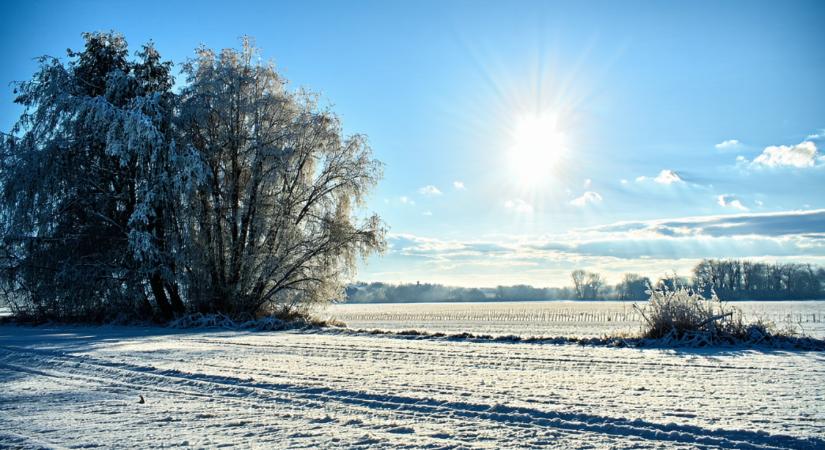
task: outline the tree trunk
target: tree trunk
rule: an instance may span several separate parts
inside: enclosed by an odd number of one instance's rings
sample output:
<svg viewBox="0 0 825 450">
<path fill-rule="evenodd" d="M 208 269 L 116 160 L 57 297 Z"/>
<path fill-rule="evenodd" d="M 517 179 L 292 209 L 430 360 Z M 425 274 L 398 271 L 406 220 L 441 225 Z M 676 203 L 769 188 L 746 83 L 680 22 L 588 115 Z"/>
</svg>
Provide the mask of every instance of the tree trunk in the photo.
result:
<svg viewBox="0 0 825 450">
<path fill-rule="evenodd" d="M 185 311 L 185 307 L 182 300 L 177 284 L 173 281 L 166 283 L 166 290 L 168 291 L 171 304 L 171 309 L 174 314 L 183 314 Z"/>
<path fill-rule="evenodd" d="M 168 320 L 173 317 L 173 311 L 166 294 L 163 281 L 159 271 L 155 271 L 150 278 L 150 286 L 163 319 Z"/>
</svg>

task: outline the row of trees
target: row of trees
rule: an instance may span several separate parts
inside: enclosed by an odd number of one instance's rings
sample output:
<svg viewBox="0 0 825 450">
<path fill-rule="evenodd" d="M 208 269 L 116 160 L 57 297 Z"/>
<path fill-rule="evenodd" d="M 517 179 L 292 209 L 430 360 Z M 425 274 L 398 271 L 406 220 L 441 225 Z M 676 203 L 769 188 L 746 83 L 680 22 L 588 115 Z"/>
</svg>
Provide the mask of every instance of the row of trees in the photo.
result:
<svg viewBox="0 0 825 450">
<path fill-rule="evenodd" d="M 550 300 L 590 299 L 600 300 L 605 299 L 641 300 L 647 299 L 647 284 L 643 282 L 637 285 L 632 284 L 621 292 L 618 287 L 602 285 L 589 297 L 579 297 L 575 287 L 559 287 L 541 288 L 528 285 L 498 286 L 494 288 L 472 288 L 454 287 L 427 283 L 405 284 L 392 284 L 379 282 L 367 283 L 352 283 L 347 289 L 347 301 L 354 303 L 398 303 L 451 301 L 460 302 L 509 301 Z M 639 276 L 635 275 L 630 275 L 631 279 Z"/>
<path fill-rule="evenodd" d="M 378 216 L 356 218 L 353 210 L 380 178 L 381 168 L 362 135 L 344 136 L 337 115 L 319 106 L 317 96 L 303 91 L 290 92 L 272 64 L 261 63 L 257 49 L 245 38 L 241 50 L 198 49 L 196 57 L 182 65 L 183 87 L 175 93 L 171 62 L 164 61 L 150 42 L 130 58 L 126 40 L 117 33 L 86 33 L 84 50 L 68 53 L 69 63 L 43 56 L 32 79 L 15 85 L 16 101 L 26 109 L 0 148 L 0 283 L 14 312 L 38 319 L 105 320 L 121 315 L 166 319 L 191 311 L 249 315 L 294 308 L 343 296 L 342 277 L 352 273 L 355 258 L 384 248 L 384 228 Z"/>
<path fill-rule="evenodd" d="M 582 270 L 576 270 L 571 273 L 574 295 L 569 298 L 582 299 L 607 299 L 630 300 L 646 299 L 650 288 L 660 289 L 664 288 L 691 287 L 707 296 L 714 292 L 722 300 L 777 300 L 818 299 L 825 298 L 825 268 L 799 263 L 764 263 L 741 260 L 727 260 L 705 259 L 698 263 L 692 271 L 692 277 L 680 277 L 675 274 L 661 278 L 653 284 L 649 278 L 631 273 L 624 275 L 621 282 L 613 286 L 607 285 L 599 274 Z"/>
<path fill-rule="evenodd" d="M 588 272 L 579 269 L 572 272 L 571 277 L 573 284 L 573 295 L 569 298 L 580 299 L 605 299 L 628 300 L 643 300 L 649 297 L 648 291 L 654 285 L 648 277 L 633 273 L 624 274 L 621 281 L 617 284 L 613 286 L 606 284 L 602 276 L 598 273 Z M 659 280 L 656 284 L 659 285 L 668 283 L 671 278 L 667 277 Z"/>
<path fill-rule="evenodd" d="M 545 300 L 648 300 L 650 289 L 689 287 L 709 296 L 713 290 L 722 300 L 774 300 L 819 299 L 825 298 L 825 269 L 805 264 L 769 264 L 735 260 L 702 260 L 695 266 L 692 277 L 667 276 L 653 282 L 647 277 L 632 273 L 625 274 L 617 285 L 608 285 L 600 274 L 577 269 L 571 273 L 572 287 L 540 288 L 527 285 L 501 286 L 493 288 L 472 288 L 450 287 L 437 284 L 416 284 L 356 283 L 347 287 L 347 301 L 357 303 L 390 303 L 456 301 L 512 301 Z"/>
<path fill-rule="evenodd" d="M 624 275 L 621 282 L 614 286 L 607 286 L 599 274 L 578 270 L 573 271 L 571 275 L 575 295 L 570 298 L 585 299 L 610 299 L 629 300 L 646 299 L 650 288 L 663 288 L 690 287 L 708 296 L 713 291 L 722 300 L 777 300 L 818 299 L 825 298 L 825 268 L 799 263 L 765 263 L 740 260 L 728 260 L 706 259 L 698 263 L 692 271 L 692 277 L 680 277 L 675 274 L 661 278 L 652 284 L 649 278 L 631 273 Z"/>
<path fill-rule="evenodd" d="M 733 300 L 740 299 L 804 299 L 821 298 L 825 292 L 825 268 L 804 264 L 793 263 L 779 264 L 758 263 L 736 260 L 710 260 L 701 261 L 693 270 L 693 285 L 708 290 L 712 287 L 720 298 Z"/>
</svg>

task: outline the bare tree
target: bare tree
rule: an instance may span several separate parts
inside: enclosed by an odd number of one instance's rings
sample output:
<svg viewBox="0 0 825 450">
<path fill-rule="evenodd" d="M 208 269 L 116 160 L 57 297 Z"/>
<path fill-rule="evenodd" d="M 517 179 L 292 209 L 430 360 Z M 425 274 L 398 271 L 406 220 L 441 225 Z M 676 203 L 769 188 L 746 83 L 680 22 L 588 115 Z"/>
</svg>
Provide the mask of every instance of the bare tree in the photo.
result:
<svg viewBox="0 0 825 450">
<path fill-rule="evenodd" d="M 603 289 L 605 284 L 601 276 L 597 273 L 589 272 L 579 269 L 572 271 L 571 276 L 574 285 L 574 289 L 577 299 L 595 299 L 599 298 L 600 293 Z"/>
<path fill-rule="evenodd" d="M 585 295 L 586 289 L 585 285 L 586 277 L 586 271 L 579 269 L 575 269 L 571 274 L 571 278 L 573 282 L 575 294 L 578 299 L 583 299 Z"/>
<path fill-rule="evenodd" d="M 604 288 L 605 283 L 601 276 L 597 273 L 589 272 L 587 275 L 586 283 L 585 298 L 590 299 L 595 299 L 599 298 L 601 292 Z"/>
</svg>

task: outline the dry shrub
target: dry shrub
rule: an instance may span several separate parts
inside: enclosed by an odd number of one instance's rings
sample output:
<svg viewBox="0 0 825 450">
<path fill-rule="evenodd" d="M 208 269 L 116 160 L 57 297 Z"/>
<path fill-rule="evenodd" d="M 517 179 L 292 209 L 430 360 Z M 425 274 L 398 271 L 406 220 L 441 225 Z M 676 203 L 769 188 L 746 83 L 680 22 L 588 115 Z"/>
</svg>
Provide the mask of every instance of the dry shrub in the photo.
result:
<svg viewBox="0 0 825 450">
<path fill-rule="evenodd" d="M 750 323 L 745 321 L 741 310 L 721 302 L 713 291 L 710 300 L 692 289 L 683 287 L 674 289 L 663 288 L 649 291 L 650 299 L 644 307 L 633 305 L 642 315 L 644 321 L 642 333 L 643 338 L 660 340 L 667 343 L 693 346 L 744 343 L 758 343 L 780 337 L 790 337 L 789 331 L 778 332 L 773 322 L 760 320 Z"/>
</svg>

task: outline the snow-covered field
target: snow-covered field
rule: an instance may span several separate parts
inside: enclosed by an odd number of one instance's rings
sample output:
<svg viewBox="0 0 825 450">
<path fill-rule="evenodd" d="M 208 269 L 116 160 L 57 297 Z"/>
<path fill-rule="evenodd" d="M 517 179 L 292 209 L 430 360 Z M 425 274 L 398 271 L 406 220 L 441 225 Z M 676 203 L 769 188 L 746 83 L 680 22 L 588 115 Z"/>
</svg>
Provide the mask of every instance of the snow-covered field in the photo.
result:
<svg viewBox="0 0 825 450">
<path fill-rule="evenodd" d="M 330 332 L 254 332 L 105 327 L 3 327 L 0 335 L 0 448 L 15 447 L 181 447 L 338 448 L 343 447 L 514 448 L 518 447 L 611 448 L 825 448 L 825 357 L 822 353 L 745 350 L 644 350 L 555 345 L 493 343 L 388 337 Z"/>
<path fill-rule="evenodd" d="M 633 308 L 633 302 L 537 301 L 533 302 L 437 303 L 395 304 L 336 304 L 327 308 L 322 315 L 340 320 L 354 328 L 397 330 L 414 329 L 450 333 L 481 333 L 505 335 L 510 334 L 520 335 L 598 337 L 608 334 L 627 332 L 638 332 L 642 323 L 641 317 Z M 763 319 L 772 321 L 782 329 L 787 328 L 814 337 L 825 338 L 825 301 L 746 301 L 727 304 L 742 310 L 747 320 Z"/>
</svg>

